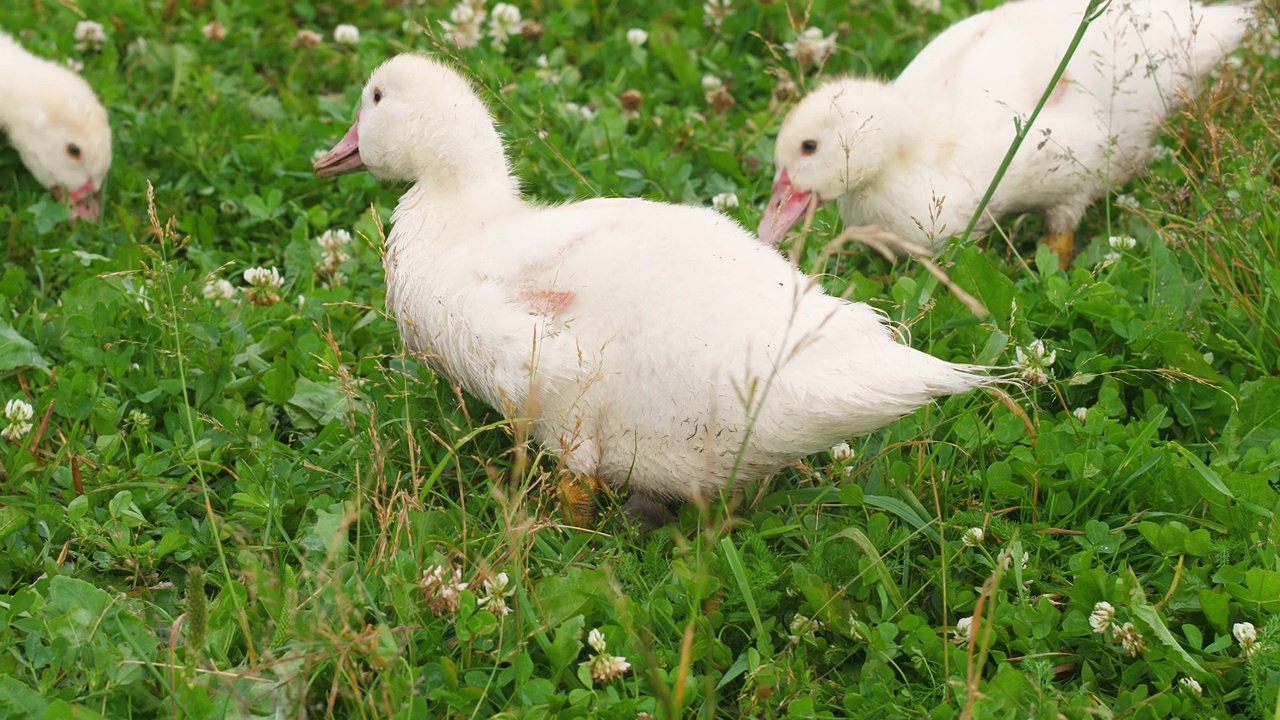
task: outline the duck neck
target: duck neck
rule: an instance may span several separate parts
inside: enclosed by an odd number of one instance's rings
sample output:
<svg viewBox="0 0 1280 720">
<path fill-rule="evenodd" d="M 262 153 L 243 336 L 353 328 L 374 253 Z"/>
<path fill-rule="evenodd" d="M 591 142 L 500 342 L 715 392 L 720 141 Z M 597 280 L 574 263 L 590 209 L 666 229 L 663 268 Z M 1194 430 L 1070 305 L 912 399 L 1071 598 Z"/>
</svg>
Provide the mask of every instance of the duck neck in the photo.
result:
<svg viewBox="0 0 1280 720">
<path fill-rule="evenodd" d="M 439 146 L 446 150 L 436 156 L 416 178 L 415 190 L 436 210 L 449 217 L 464 214 L 480 217 L 493 214 L 520 203 L 518 180 L 512 176 L 500 137 L 490 122 L 462 128 L 461 137 L 449 138 Z"/>
<path fill-rule="evenodd" d="M 393 219 L 399 238 L 414 238 L 414 244 L 424 242 L 435 245 L 448 245 L 467 240 L 476 228 L 517 211 L 525 205 L 520 198 L 518 181 L 511 174 L 497 133 L 491 130 L 491 137 L 478 138 L 474 136 L 448 145 L 449 153 L 433 159 L 398 203 Z"/>
</svg>

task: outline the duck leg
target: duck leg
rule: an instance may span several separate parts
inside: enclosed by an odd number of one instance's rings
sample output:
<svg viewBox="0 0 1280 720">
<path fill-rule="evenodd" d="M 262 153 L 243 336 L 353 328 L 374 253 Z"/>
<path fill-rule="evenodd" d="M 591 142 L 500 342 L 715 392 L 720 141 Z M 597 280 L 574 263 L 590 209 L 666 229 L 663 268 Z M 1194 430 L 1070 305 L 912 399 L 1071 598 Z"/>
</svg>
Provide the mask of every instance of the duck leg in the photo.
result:
<svg viewBox="0 0 1280 720">
<path fill-rule="evenodd" d="M 1075 254 L 1075 243 L 1074 232 L 1054 233 L 1050 232 L 1044 235 L 1039 242 L 1058 254 L 1060 270 L 1067 270 Z"/>
<path fill-rule="evenodd" d="M 597 477 L 591 475 L 579 477 L 570 475 L 566 477 L 557 485 L 556 492 L 561 505 L 562 514 L 569 523 L 585 527 L 593 525 L 597 517 L 597 496 L 608 491 L 606 484 Z"/>
</svg>

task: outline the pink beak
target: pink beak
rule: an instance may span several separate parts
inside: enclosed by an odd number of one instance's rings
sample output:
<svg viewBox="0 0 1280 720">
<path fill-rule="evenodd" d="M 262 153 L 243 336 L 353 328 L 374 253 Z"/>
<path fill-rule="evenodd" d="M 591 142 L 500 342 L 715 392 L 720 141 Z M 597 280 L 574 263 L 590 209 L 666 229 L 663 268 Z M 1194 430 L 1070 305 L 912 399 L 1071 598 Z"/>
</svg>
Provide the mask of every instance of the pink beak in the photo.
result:
<svg viewBox="0 0 1280 720">
<path fill-rule="evenodd" d="M 327 178 L 358 171 L 365 168 L 360 155 L 358 127 L 359 127 L 360 116 L 358 112 L 356 118 L 350 129 L 338 143 L 326 154 L 314 163 L 313 170 L 319 177 Z"/>
<path fill-rule="evenodd" d="M 789 229 L 795 225 L 806 212 L 813 198 L 812 192 L 797 192 L 791 184 L 787 171 L 783 169 L 779 174 L 772 188 L 772 195 L 767 205 L 758 230 L 759 239 L 764 243 L 770 245 L 777 245 Z"/>
<path fill-rule="evenodd" d="M 95 187 L 93 179 L 89 178 L 80 188 L 68 192 L 63 186 L 55 186 L 51 190 L 55 197 L 60 200 L 66 200 L 69 204 L 69 216 L 73 223 L 79 219 L 94 221 L 99 217 L 100 209 L 100 188 Z"/>
</svg>

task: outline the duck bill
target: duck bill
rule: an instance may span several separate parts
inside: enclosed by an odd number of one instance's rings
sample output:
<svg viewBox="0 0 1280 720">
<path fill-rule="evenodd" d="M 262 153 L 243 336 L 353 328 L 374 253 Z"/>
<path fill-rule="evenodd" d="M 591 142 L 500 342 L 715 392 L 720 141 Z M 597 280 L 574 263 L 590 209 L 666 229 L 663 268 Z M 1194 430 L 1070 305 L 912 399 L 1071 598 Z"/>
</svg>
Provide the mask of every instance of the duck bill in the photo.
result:
<svg viewBox="0 0 1280 720">
<path fill-rule="evenodd" d="M 770 245 L 777 245 L 787 232 L 791 228 L 804 216 L 814 198 L 812 192 L 799 192 L 792 185 L 787 173 L 784 169 L 779 175 L 772 188 L 772 195 L 767 205 L 758 230 L 759 239 L 764 243 Z"/>
<path fill-rule="evenodd" d="M 69 217 L 73 223 L 79 220 L 96 221 L 100 215 L 101 199 L 101 188 L 96 187 L 91 177 L 79 188 L 68 192 L 64 187 L 58 186 L 51 189 L 56 199 L 67 201 L 69 208 Z"/>
<path fill-rule="evenodd" d="M 359 140 L 359 113 L 356 120 L 341 140 L 327 153 L 313 164 L 313 170 L 318 177 L 327 178 L 363 170 L 365 167 L 360 155 Z"/>
</svg>

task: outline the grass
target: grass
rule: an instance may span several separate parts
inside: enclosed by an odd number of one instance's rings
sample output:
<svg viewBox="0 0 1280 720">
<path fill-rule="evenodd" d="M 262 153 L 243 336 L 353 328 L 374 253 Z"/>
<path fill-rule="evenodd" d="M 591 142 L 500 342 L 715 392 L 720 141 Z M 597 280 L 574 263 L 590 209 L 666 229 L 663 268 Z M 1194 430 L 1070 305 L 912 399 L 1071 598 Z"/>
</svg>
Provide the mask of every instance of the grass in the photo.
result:
<svg viewBox="0 0 1280 720">
<path fill-rule="evenodd" d="M 1171 151 L 1119 196 L 1090 210 L 1082 258 L 1065 274 L 1043 253 L 1021 265 L 1000 242 L 955 250 L 947 270 L 993 312 L 981 321 L 916 266 L 821 247 L 836 231 L 835 209 L 822 209 L 799 263 L 841 295 L 871 302 L 911 328 L 914 345 L 950 359 L 1007 364 L 1038 340 L 1055 356 L 1045 381 L 1007 400 L 983 394 L 945 400 L 853 444 L 850 456 L 816 456 L 722 504 L 683 508 L 674 526 L 641 536 L 612 512 L 595 528 L 565 526 L 553 499 L 556 459 L 522 441 L 523 433 L 406 355 L 386 314 L 379 247 L 399 192 L 360 175 L 333 182 L 312 178 L 309 160 L 344 132 L 367 72 L 390 54 L 410 48 L 448 51 L 484 85 L 529 196 L 549 200 L 617 194 L 699 204 L 728 191 L 742 199 L 733 216 L 753 228 L 769 190 L 773 135 L 788 105 L 772 98 L 784 78 L 804 87 L 816 77 L 781 49 L 807 23 L 839 37 L 825 70 L 895 74 L 939 30 L 980 8 L 950 0 L 935 14 L 904 3 L 736 3 L 717 30 L 697 3 L 520 5 L 544 32 L 457 51 L 438 38 L 449 5 L 134 2 L 36 3 L 6 12 L 3 25 L 39 55 L 78 58 L 112 114 L 116 155 L 101 223 L 68 226 L 11 149 L 0 148 L 6 259 L 0 279 L 0 398 L 31 402 L 34 428 L 18 442 L 0 442 L 0 715 L 15 717 L 904 717 L 1276 717 L 1280 687 L 1280 497 L 1280 217 L 1276 208 L 1280 59 L 1250 49 L 1172 123 L 1161 143 Z M 286 281 L 275 304 L 204 297 L 205 285 L 257 266 L 277 267 Z M 72 29 L 81 18 L 106 24 L 108 41 L 100 51 L 75 51 Z M 329 229 L 348 229 L 356 239 L 328 258 L 316 240 Z M 601 651 L 631 663 L 617 679 L 593 679 Z M 1010 219 L 1002 229 L 1028 253 L 1036 221 Z M 701 76 L 721 76 L 734 102 L 709 103 Z M 1098 634 L 1088 621 L 1100 601 L 1114 607 L 1114 623 Z M 1256 626 L 1257 640 L 1247 654 L 1232 631 L 1239 622 Z M 339 22 L 360 27 L 355 46 L 331 40 Z M 299 28 L 324 36 L 312 49 L 294 44 Z M 201 33 L 215 19 L 228 31 L 220 42 Z M 1112 251 L 1110 236 L 1136 237 L 1135 247 Z M 649 32 L 640 48 L 625 39 L 632 26 Z M 600 629 L 607 649 L 589 646 L 590 630 Z"/>
</svg>

